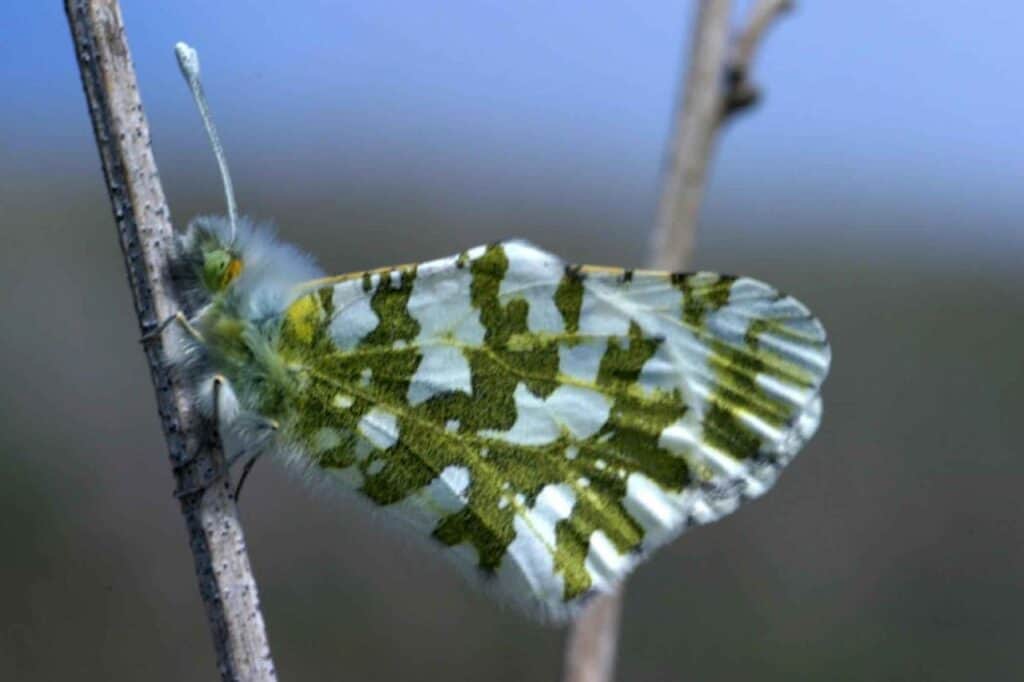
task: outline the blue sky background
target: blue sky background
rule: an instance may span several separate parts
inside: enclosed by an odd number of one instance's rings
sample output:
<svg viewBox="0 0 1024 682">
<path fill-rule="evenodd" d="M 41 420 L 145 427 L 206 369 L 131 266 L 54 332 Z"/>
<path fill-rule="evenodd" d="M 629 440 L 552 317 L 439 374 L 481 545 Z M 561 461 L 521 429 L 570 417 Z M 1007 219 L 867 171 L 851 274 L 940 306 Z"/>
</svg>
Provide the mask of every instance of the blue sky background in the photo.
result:
<svg viewBox="0 0 1024 682">
<path fill-rule="evenodd" d="M 177 187 L 215 187 L 214 167 L 170 50 L 176 40 L 185 39 L 200 49 L 206 84 L 232 162 L 242 205 L 275 211 L 257 203 L 261 187 L 289 187 L 304 197 L 392 187 L 446 207 L 465 206 L 464 219 L 534 201 L 572 215 L 576 205 L 611 216 L 625 234 L 650 223 L 690 10 L 686 2 L 310 2 L 285 6 L 278 3 L 126 2 L 122 3 L 161 169 L 172 199 Z M 1019 79 L 1021 3 L 919 2 L 888 3 L 802 3 L 769 37 L 755 73 L 768 92 L 762 107 L 729 128 L 718 147 L 702 239 L 709 243 L 828 235 L 829 247 L 884 255 L 1013 266 L 1024 248 L 1020 219 L 1024 212 L 1024 100 Z M 0 85 L 9 96 L 0 114 L 3 175 L 26 179 L 51 177 L 55 167 L 95 189 L 96 161 L 60 3 L 6 3 L 1 10 Z"/>
</svg>

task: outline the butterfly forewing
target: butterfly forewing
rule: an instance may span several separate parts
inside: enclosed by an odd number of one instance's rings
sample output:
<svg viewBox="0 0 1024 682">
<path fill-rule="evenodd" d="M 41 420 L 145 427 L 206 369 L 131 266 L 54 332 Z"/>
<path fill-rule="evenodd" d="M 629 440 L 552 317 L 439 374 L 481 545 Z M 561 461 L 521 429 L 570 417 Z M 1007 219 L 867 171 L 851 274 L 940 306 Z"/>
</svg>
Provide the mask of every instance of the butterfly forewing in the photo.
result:
<svg viewBox="0 0 1024 682">
<path fill-rule="evenodd" d="M 501 591 L 548 616 L 561 618 L 593 590 L 607 590 L 646 553 L 690 525 L 714 520 L 770 487 L 778 471 L 816 429 L 820 413 L 819 387 L 830 361 L 823 329 L 802 304 L 755 280 L 702 273 L 683 275 L 570 266 L 527 243 L 511 242 L 471 250 L 452 258 L 322 282 L 289 307 L 280 333 L 281 354 L 298 379 L 298 394 L 286 397 L 286 427 L 311 465 L 407 521 L 483 573 Z"/>
</svg>

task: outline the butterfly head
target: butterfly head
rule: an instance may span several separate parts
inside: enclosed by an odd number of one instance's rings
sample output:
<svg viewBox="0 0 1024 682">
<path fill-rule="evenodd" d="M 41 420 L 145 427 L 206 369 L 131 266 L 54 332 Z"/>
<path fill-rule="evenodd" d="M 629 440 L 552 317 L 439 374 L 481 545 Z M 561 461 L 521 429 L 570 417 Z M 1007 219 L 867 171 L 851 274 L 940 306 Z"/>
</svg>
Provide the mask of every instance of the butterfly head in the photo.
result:
<svg viewBox="0 0 1024 682">
<path fill-rule="evenodd" d="M 195 218 L 177 240 L 176 256 L 172 262 L 175 277 L 179 280 L 179 291 L 186 299 L 186 309 L 195 310 L 215 301 L 226 302 L 245 315 L 258 317 L 277 314 L 290 302 L 296 283 L 324 276 L 311 258 L 294 247 L 278 241 L 269 227 L 255 225 L 238 213 L 227 163 L 200 84 L 198 54 L 186 44 L 178 43 L 175 50 L 182 72 L 196 102 L 218 164 L 223 185 L 227 209 L 227 217 L 210 216 Z"/>
<path fill-rule="evenodd" d="M 245 269 L 245 260 L 236 240 L 232 238 L 230 227 L 226 219 L 219 217 L 201 217 L 192 221 L 185 232 L 178 237 L 178 260 L 187 272 L 181 273 L 194 283 L 208 298 L 226 292 L 240 277 Z"/>
<path fill-rule="evenodd" d="M 228 218 L 221 216 L 200 216 L 191 221 L 185 231 L 178 235 L 173 274 L 178 283 L 179 293 L 188 299 L 188 309 L 196 310 L 213 301 L 233 301 L 232 305 L 248 306 L 247 311 L 256 316 L 274 313 L 291 301 L 291 293 L 299 283 L 324 277 L 323 273 L 309 256 L 295 247 L 279 240 L 270 225 L 256 224 L 241 216 L 233 227 Z"/>
<path fill-rule="evenodd" d="M 240 251 L 230 238 L 225 240 L 224 219 L 215 217 L 204 217 L 193 220 L 179 240 L 179 253 L 190 269 L 198 284 L 211 295 L 223 292 L 238 279 L 244 269 L 244 262 Z"/>
<path fill-rule="evenodd" d="M 214 242 L 210 242 L 206 247 L 201 248 L 199 266 L 199 278 L 204 287 L 212 293 L 218 293 L 223 291 L 236 280 L 243 270 L 244 264 L 239 254 L 234 251 L 231 247 Z"/>
</svg>

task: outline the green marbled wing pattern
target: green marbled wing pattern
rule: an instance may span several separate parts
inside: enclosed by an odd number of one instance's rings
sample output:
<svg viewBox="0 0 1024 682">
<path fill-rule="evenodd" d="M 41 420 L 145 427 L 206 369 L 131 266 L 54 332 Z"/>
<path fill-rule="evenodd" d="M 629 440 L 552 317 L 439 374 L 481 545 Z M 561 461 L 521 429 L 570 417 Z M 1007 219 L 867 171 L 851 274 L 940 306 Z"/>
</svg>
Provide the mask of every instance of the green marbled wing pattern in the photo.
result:
<svg viewBox="0 0 1024 682">
<path fill-rule="evenodd" d="M 396 515 L 480 571 L 501 592 L 549 618 L 563 618 L 590 593 L 609 589 L 644 555 L 691 525 L 713 521 L 770 487 L 777 474 L 817 427 L 821 408 L 819 390 L 831 358 L 822 327 L 800 303 L 755 280 L 702 273 L 683 275 L 572 267 L 524 242 L 510 242 L 470 250 L 452 258 L 326 283 L 292 304 L 283 321 L 277 350 L 298 375 L 295 392 L 267 411 L 283 415 L 282 432 L 314 467 Z"/>
</svg>

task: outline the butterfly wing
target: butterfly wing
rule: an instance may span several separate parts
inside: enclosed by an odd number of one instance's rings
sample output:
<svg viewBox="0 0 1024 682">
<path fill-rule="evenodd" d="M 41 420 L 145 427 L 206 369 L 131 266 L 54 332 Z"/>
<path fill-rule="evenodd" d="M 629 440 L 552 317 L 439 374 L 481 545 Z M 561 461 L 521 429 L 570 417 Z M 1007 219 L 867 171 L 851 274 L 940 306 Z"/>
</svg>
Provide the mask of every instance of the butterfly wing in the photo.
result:
<svg viewBox="0 0 1024 682">
<path fill-rule="evenodd" d="M 432 537 L 461 561 L 477 568 L 495 588 L 547 617 L 563 618 L 591 592 L 609 590 L 641 557 L 691 525 L 713 521 L 770 488 L 780 470 L 817 428 L 821 410 L 819 388 L 828 370 L 830 354 L 823 329 L 802 304 L 755 280 L 704 273 L 682 275 L 567 266 L 557 258 L 521 241 L 476 248 L 447 259 L 322 282 L 290 307 L 281 330 L 281 352 L 300 369 L 301 381 L 285 430 L 306 462 Z"/>
</svg>

